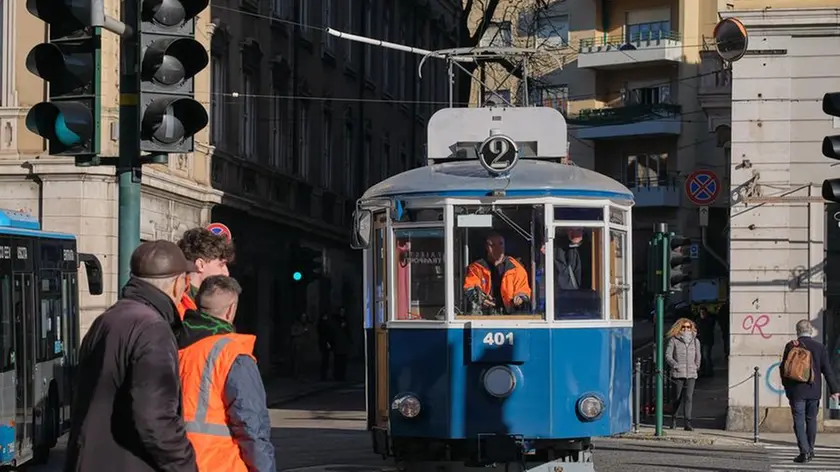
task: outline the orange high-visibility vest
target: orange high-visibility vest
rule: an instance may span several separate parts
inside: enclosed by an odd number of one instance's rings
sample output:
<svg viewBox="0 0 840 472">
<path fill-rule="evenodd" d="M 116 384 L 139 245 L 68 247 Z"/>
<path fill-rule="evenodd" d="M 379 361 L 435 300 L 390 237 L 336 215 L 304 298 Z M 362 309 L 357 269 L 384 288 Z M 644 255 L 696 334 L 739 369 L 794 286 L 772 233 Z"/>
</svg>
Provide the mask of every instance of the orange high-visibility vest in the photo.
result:
<svg viewBox="0 0 840 472">
<path fill-rule="evenodd" d="M 183 412 L 188 437 L 194 447 L 199 472 L 221 471 L 228 472 L 248 472 L 248 468 L 240 455 L 239 447 L 233 438 L 227 423 L 224 402 L 224 389 L 227 377 L 234 361 L 240 355 L 246 355 L 252 358 L 256 336 L 230 333 L 211 336 L 201 340 L 179 351 L 179 371 L 182 384 Z"/>
<path fill-rule="evenodd" d="M 190 295 L 188 289 L 183 295 L 177 306 L 178 313 L 182 321 L 183 321 L 185 314 L 187 310 L 197 310 L 197 306 L 195 302 Z"/>
</svg>

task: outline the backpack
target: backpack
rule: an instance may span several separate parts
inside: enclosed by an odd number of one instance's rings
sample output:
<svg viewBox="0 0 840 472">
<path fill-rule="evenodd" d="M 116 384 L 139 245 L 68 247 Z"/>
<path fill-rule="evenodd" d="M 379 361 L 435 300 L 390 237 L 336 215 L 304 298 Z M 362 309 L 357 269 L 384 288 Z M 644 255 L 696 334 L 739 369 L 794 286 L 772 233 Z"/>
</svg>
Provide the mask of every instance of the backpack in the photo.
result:
<svg viewBox="0 0 840 472">
<path fill-rule="evenodd" d="M 789 352 L 782 371 L 784 377 L 797 382 L 810 383 L 812 378 L 812 355 L 810 351 L 800 344 L 798 340 L 792 342 L 793 346 Z"/>
</svg>

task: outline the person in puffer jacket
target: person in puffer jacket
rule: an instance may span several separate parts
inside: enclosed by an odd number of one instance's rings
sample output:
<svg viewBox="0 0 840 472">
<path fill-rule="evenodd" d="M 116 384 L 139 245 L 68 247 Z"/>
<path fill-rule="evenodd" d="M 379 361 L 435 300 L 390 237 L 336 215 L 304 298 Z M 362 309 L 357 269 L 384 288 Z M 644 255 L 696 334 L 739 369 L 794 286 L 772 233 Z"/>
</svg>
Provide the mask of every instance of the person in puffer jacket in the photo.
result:
<svg viewBox="0 0 840 472">
<path fill-rule="evenodd" d="M 680 405 L 684 407 L 685 430 L 690 431 L 694 430 L 691 424 L 693 397 L 695 384 L 701 364 L 701 346 L 697 336 L 697 329 L 695 323 L 686 318 L 680 318 L 668 332 L 665 359 L 671 369 L 671 376 L 675 384 L 675 396 L 673 412 L 671 420 L 671 429 L 676 429 L 676 419 Z"/>
</svg>

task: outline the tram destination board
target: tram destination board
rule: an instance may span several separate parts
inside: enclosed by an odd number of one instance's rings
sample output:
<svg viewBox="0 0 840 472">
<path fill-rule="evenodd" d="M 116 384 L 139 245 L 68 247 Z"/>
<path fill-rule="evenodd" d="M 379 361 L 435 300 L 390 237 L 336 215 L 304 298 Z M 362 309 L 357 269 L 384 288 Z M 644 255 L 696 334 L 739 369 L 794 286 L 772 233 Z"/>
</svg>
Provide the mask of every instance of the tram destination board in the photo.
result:
<svg viewBox="0 0 840 472">
<path fill-rule="evenodd" d="M 480 164 L 492 175 L 502 175 L 508 173 L 517 163 L 519 159 L 519 147 L 513 139 L 504 135 L 494 135 L 485 140 L 479 147 L 477 152 Z"/>
</svg>

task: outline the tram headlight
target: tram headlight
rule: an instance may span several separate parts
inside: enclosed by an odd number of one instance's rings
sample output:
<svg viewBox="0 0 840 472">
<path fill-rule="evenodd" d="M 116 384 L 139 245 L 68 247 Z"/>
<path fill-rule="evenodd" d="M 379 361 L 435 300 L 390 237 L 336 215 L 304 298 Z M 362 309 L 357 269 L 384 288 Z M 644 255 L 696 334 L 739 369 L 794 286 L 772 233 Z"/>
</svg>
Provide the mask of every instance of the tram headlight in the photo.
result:
<svg viewBox="0 0 840 472">
<path fill-rule="evenodd" d="M 483 377 L 483 383 L 486 390 L 492 396 L 499 398 L 504 398 L 511 395 L 516 386 L 516 378 L 514 373 L 508 366 L 498 365 L 490 368 L 486 371 Z"/>
<path fill-rule="evenodd" d="M 592 395 L 585 395 L 578 400 L 577 407 L 578 412 L 582 418 L 589 421 L 597 419 L 603 412 L 604 408 L 604 404 L 602 400 L 596 396 Z"/>
<path fill-rule="evenodd" d="M 418 416 L 421 410 L 421 404 L 419 400 L 416 396 L 409 394 L 400 394 L 394 398 L 391 406 L 392 410 L 397 410 L 404 418 L 414 418 Z"/>
</svg>

